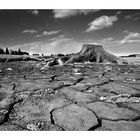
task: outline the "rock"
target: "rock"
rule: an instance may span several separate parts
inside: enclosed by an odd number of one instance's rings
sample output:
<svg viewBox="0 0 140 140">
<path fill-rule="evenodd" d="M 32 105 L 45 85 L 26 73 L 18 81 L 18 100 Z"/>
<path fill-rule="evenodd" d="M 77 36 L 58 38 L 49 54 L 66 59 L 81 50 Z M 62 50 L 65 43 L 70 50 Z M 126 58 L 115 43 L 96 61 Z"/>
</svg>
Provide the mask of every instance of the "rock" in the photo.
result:
<svg viewBox="0 0 140 140">
<path fill-rule="evenodd" d="M 28 129 L 32 131 L 37 131 L 38 129 L 38 127 L 33 124 L 29 124 L 27 125 L 27 129 Z"/>
<path fill-rule="evenodd" d="M 71 86 L 74 90 L 81 91 L 83 91 L 92 86 L 91 85 L 90 83 L 84 83 L 86 84 L 80 83 L 75 84 L 77 85 Z"/>
<path fill-rule="evenodd" d="M 1 125 L 0 126 L 0 131 L 26 131 L 26 127 L 25 129 L 19 126 L 10 124 L 11 123 L 5 123 Z"/>
<path fill-rule="evenodd" d="M 14 69 L 10 68 L 5 69 L 8 71 L 12 71 Z"/>
<path fill-rule="evenodd" d="M 137 91 L 129 86 L 130 85 L 124 84 L 126 83 L 123 84 L 120 82 L 121 83 L 117 82 L 119 83 L 115 82 L 111 82 L 109 83 L 102 86 L 101 85 L 101 89 L 106 90 L 108 90 L 108 92 L 115 92 L 119 94 L 127 94 L 125 93 L 132 95 L 137 93 Z"/>
<path fill-rule="evenodd" d="M 132 109 L 130 110 L 135 110 L 135 111 L 140 113 L 140 103 L 124 103 L 124 105 L 125 105 L 130 108 Z"/>
<path fill-rule="evenodd" d="M 136 79 L 131 80 L 134 82 L 136 82 Z"/>
<path fill-rule="evenodd" d="M 98 124 L 96 116 L 90 111 L 87 109 L 82 107 L 76 106 L 78 105 L 71 104 L 71 105 L 61 108 L 58 109 L 53 112 L 53 117 L 55 121 L 55 123 L 62 127 L 66 130 L 71 130 L 73 131 L 78 130 L 82 131 L 83 130 L 87 130 L 93 126 L 96 126 Z"/>
<path fill-rule="evenodd" d="M 80 71 L 80 69 L 74 69 L 72 70 L 76 73 Z"/>
<path fill-rule="evenodd" d="M 25 122 L 28 124 L 32 124 L 32 121 L 37 120 L 48 122 L 51 122 L 50 116 L 50 112 L 54 109 L 61 107 L 62 107 L 71 103 L 71 102 L 63 98 L 59 98 L 53 99 L 53 100 L 49 102 L 43 98 L 35 98 L 34 96 L 30 96 L 29 98 L 19 104 L 16 104 L 14 107 L 14 114 L 17 114 L 17 118 L 13 119 L 12 123 L 13 122 L 16 122 L 20 124 L 25 124 Z"/>
<path fill-rule="evenodd" d="M 140 129 L 140 120 L 136 121 L 119 121 L 115 122 L 117 121 L 102 120 L 102 127 L 99 128 L 95 131 L 139 131 Z"/>
<path fill-rule="evenodd" d="M 59 94 L 62 95 L 68 99 L 73 100 L 71 101 L 80 102 L 78 101 L 82 102 L 86 102 L 87 103 L 92 101 L 97 100 L 97 97 L 93 94 L 90 93 L 90 94 L 78 91 L 75 90 L 71 88 L 62 88 L 64 89 L 60 90 Z"/>
<path fill-rule="evenodd" d="M 113 120 L 124 119 L 130 119 L 130 120 L 135 118 L 139 116 L 139 114 L 131 110 L 125 108 L 121 108 L 117 107 L 118 106 L 113 104 L 101 102 L 96 102 L 88 104 L 88 108 L 89 108 L 94 111 L 96 112 L 97 116 L 102 117 L 100 118 L 105 118 Z"/>
</svg>

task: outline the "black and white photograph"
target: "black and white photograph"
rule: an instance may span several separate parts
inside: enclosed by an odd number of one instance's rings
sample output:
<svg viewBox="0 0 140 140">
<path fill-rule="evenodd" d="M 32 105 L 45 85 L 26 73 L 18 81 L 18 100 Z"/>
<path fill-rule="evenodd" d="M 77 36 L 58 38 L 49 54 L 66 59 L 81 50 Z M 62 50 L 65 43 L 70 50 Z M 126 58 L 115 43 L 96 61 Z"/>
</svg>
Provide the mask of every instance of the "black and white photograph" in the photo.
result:
<svg viewBox="0 0 140 140">
<path fill-rule="evenodd" d="M 0 9 L 0 131 L 140 131 L 140 9 L 78 9 L 69 9 Z"/>
</svg>

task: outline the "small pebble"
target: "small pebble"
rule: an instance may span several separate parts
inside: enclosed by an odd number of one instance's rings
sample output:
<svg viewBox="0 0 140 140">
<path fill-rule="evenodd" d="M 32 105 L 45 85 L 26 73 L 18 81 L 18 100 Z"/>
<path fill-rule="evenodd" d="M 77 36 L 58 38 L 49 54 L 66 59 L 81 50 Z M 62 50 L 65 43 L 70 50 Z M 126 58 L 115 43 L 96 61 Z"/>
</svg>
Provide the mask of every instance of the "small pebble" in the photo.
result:
<svg viewBox="0 0 140 140">
<path fill-rule="evenodd" d="M 137 80 L 134 79 L 131 81 L 135 82 Z"/>
<path fill-rule="evenodd" d="M 12 71 L 14 69 L 9 68 L 5 69 L 8 71 Z"/>
</svg>

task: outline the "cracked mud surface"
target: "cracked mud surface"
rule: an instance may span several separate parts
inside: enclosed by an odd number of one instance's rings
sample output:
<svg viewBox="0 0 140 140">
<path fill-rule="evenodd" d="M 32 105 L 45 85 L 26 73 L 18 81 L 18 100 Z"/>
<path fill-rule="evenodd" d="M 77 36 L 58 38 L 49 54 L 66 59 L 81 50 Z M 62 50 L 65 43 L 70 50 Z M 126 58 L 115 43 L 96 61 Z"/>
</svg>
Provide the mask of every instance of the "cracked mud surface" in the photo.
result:
<svg viewBox="0 0 140 140">
<path fill-rule="evenodd" d="M 140 104 L 139 100 L 140 96 L 140 66 L 128 65 L 122 65 L 90 64 L 79 64 L 59 66 L 50 67 L 42 70 L 37 66 L 38 62 L 31 61 L 27 62 L 16 62 L 0 63 L 0 70 L 1 68 L 0 77 L 0 130 L 20 131 L 22 130 L 26 131 L 35 130 L 42 131 L 40 130 L 49 131 L 73 131 L 79 130 L 83 131 L 88 130 L 88 131 L 121 130 L 140 130 Z M 102 97 L 114 97 L 116 96 L 121 97 L 118 95 L 125 95 L 130 96 L 137 100 L 137 102 L 126 101 L 117 103 L 111 102 L 105 102 L 105 100 L 101 100 Z M 13 70 L 5 70 L 10 67 Z"/>
</svg>

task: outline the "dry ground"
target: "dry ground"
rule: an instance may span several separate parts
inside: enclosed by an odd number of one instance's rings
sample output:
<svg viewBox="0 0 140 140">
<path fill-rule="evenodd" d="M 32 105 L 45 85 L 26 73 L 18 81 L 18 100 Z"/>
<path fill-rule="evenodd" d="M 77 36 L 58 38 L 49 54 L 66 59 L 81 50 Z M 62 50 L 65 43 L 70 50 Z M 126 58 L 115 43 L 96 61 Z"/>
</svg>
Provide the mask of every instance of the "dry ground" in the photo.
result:
<svg viewBox="0 0 140 140">
<path fill-rule="evenodd" d="M 37 67 L 38 62 L 31 61 L 25 62 L 14 62 L 0 63 L 0 130 L 47 130 L 98 130 L 140 130 L 140 104 L 139 100 L 140 94 L 140 66 L 129 65 L 91 64 L 79 64 L 50 67 L 40 71 L 41 67 Z M 109 99 L 114 99 L 108 97 L 121 97 L 121 99 L 127 99 L 123 102 L 116 100 L 102 100 L 102 97 L 106 97 Z M 133 101 L 126 101 L 129 99 L 133 99 Z"/>
</svg>

